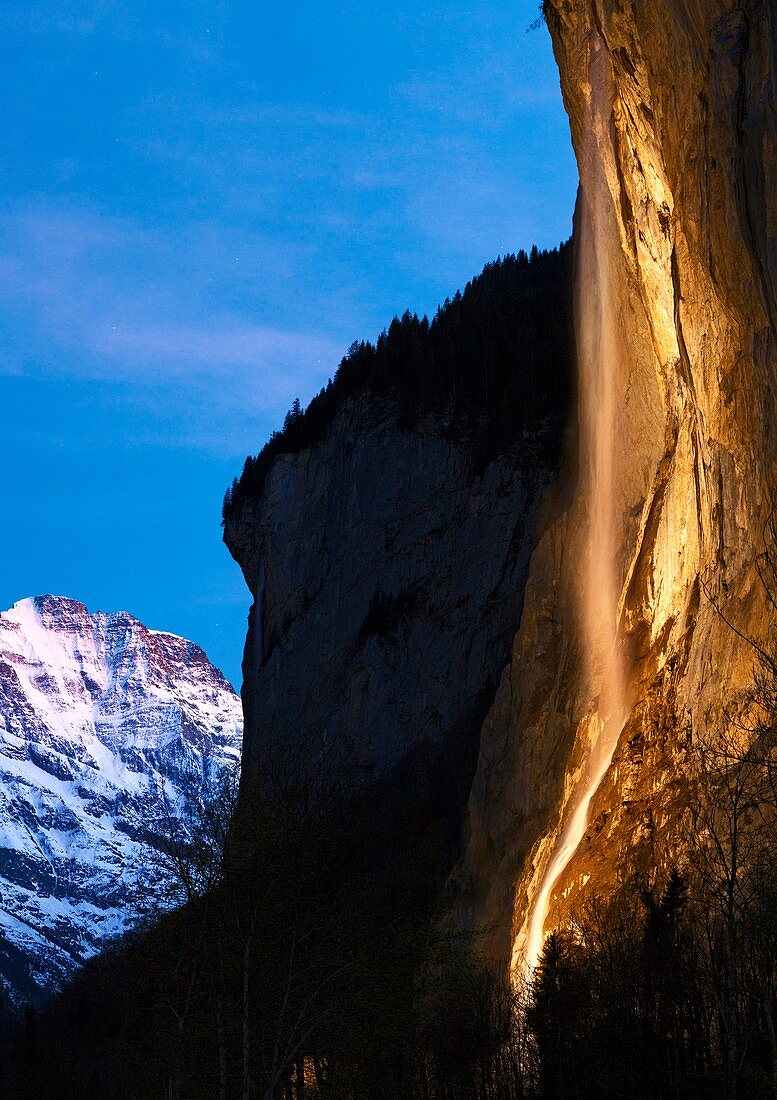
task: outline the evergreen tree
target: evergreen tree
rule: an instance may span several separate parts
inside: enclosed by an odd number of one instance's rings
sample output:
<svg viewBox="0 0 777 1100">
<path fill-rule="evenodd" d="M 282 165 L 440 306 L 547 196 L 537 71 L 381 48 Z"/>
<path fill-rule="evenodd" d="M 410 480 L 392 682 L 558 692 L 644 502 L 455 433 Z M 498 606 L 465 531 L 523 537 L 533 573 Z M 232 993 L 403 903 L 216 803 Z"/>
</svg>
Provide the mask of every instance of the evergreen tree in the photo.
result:
<svg viewBox="0 0 777 1100">
<path fill-rule="evenodd" d="M 585 1005 L 585 989 L 569 934 L 555 930 L 547 937 L 532 984 L 532 1000 L 529 1011 L 529 1024 L 536 1042 L 539 1066 L 538 1077 L 543 1100 L 554 1100 L 575 1095 L 579 1056 L 578 1032 Z"/>
<path fill-rule="evenodd" d="M 318 443 L 348 398 L 376 397 L 383 415 L 394 413 L 398 427 L 412 430 L 423 418 L 435 418 L 447 435 L 470 446 L 476 468 L 482 469 L 497 456 L 530 436 L 543 462 L 558 463 L 571 400 L 574 359 L 571 317 L 571 249 L 568 244 L 546 253 L 533 248 L 530 262 L 524 250 L 486 265 L 483 272 L 440 306 L 432 320 L 407 311 L 392 320 L 375 342 L 353 341 L 333 378 L 303 411 L 297 398 L 286 416 L 281 432 L 274 432 L 258 456 L 247 458 L 240 478 L 224 495 L 224 519 L 246 499 L 260 496 L 268 470 L 279 454 L 299 452 Z"/>
</svg>

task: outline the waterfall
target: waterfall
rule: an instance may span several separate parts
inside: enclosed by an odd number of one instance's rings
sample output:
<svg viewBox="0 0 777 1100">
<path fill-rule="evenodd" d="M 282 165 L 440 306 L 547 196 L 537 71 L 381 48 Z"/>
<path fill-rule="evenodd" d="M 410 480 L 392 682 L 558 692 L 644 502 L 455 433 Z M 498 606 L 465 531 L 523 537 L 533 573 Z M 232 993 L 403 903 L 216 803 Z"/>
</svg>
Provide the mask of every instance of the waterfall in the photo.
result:
<svg viewBox="0 0 777 1100">
<path fill-rule="evenodd" d="M 621 584 L 619 561 L 620 526 L 616 474 L 619 355 L 618 323 L 613 300 L 612 267 L 608 262 L 608 250 L 618 246 L 606 173 L 612 149 L 611 131 L 612 83 L 607 54 L 598 35 L 593 34 L 590 53 L 587 140 L 584 151 L 586 188 L 582 195 L 577 229 L 576 320 L 580 381 L 581 479 L 578 504 L 582 509 L 584 532 L 584 558 L 578 577 L 576 595 L 580 612 L 584 672 L 592 700 L 587 753 L 577 782 L 569 789 L 562 809 L 560 831 L 532 888 L 526 921 L 515 943 L 513 966 L 529 975 L 541 956 L 554 891 L 585 834 L 591 802 L 609 767 L 628 713 L 628 679 L 617 630 Z"/>
</svg>

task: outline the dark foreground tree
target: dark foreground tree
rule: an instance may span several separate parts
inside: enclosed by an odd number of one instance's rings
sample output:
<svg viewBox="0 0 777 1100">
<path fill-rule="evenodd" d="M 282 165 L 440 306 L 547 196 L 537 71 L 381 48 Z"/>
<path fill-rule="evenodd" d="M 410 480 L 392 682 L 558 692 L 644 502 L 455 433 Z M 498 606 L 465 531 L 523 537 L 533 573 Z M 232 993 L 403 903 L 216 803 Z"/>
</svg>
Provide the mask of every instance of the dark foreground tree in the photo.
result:
<svg viewBox="0 0 777 1100">
<path fill-rule="evenodd" d="M 538 1085 L 542 1096 L 555 1099 L 575 1095 L 577 1091 L 577 1081 L 582 1072 L 580 1035 L 589 995 L 585 985 L 583 969 L 575 959 L 576 949 L 571 934 L 555 930 L 547 937 L 532 985 L 532 1000 L 529 1010 L 529 1025 L 536 1041 L 538 1060 Z"/>
</svg>

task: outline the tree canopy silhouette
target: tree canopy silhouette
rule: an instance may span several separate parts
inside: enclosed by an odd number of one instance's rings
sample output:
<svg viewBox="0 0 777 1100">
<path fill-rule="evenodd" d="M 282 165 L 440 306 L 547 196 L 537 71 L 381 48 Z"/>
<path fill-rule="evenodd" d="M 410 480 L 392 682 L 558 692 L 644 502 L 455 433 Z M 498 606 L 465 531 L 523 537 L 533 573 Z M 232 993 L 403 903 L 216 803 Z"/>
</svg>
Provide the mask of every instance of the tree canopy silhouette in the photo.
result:
<svg viewBox="0 0 777 1100">
<path fill-rule="evenodd" d="M 393 319 L 374 344 L 359 340 L 351 344 L 335 375 L 303 411 L 297 399 L 287 414 L 281 431 L 274 432 L 257 457 L 248 456 L 241 475 L 226 492 L 223 514 L 225 523 L 244 501 L 261 495 L 267 474 L 278 455 L 298 453 L 320 441 L 346 400 L 369 395 L 381 402 L 386 412 L 394 413 L 399 428 L 414 429 L 427 417 L 437 418 L 444 433 L 472 445 L 474 461 L 480 468 L 527 436 L 536 437 L 551 458 L 558 457 L 570 403 L 573 373 L 571 244 L 548 251 L 523 251 L 497 259 L 438 309 L 432 320 L 407 312 Z"/>
</svg>

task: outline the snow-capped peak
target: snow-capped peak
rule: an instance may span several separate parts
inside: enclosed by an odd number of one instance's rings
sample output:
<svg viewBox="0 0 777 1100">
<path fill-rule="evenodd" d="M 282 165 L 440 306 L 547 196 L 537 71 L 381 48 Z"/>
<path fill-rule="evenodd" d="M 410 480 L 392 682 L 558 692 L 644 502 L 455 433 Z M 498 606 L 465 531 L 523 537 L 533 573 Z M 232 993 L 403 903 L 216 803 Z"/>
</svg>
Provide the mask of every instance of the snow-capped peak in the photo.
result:
<svg viewBox="0 0 777 1100">
<path fill-rule="evenodd" d="M 151 823 L 159 810 L 159 791 L 164 791 L 169 805 L 184 814 L 191 790 L 208 790 L 239 763 L 242 729 L 241 703 L 230 685 L 198 646 L 176 635 L 150 630 L 127 612 L 90 614 L 84 604 L 61 596 L 45 595 L 19 601 L 0 616 L 0 977 L 17 1002 L 55 986 L 83 959 L 96 951 L 107 938 L 124 930 L 137 915 L 143 871 L 150 862 L 149 838 L 137 822 Z"/>
</svg>

